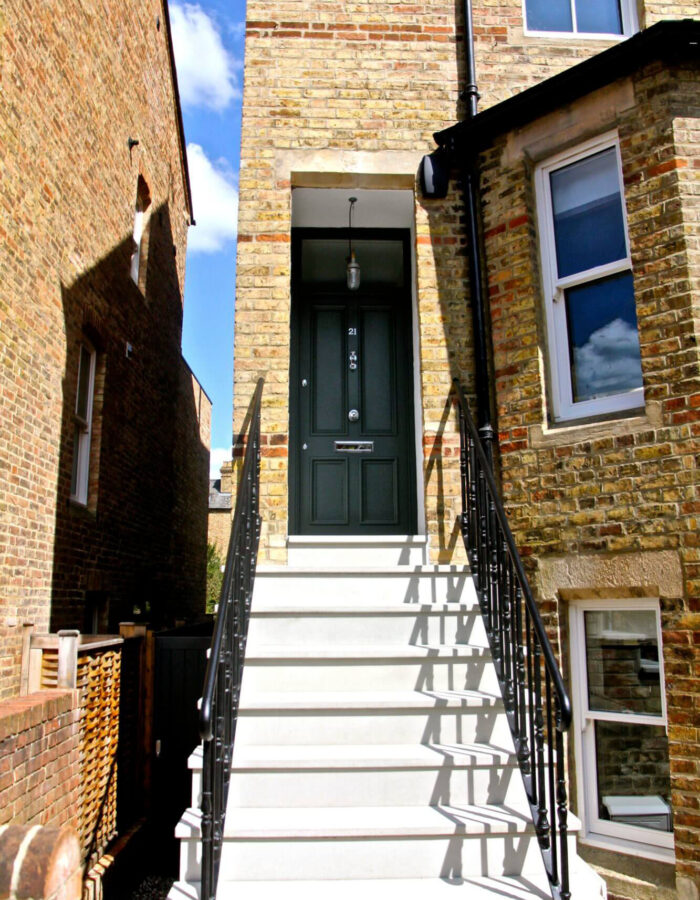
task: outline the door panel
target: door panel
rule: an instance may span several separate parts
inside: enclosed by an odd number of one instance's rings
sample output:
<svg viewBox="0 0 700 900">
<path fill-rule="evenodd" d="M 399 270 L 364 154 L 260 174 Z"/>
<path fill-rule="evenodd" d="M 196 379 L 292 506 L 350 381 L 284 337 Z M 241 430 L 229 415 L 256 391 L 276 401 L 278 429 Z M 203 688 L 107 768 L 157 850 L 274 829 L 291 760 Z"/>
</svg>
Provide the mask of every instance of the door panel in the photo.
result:
<svg viewBox="0 0 700 900">
<path fill-rule="evenodd" d="M 344 336 L 346 329 L 346 309 L 342 306 L 314 306 L 310 311 L 311 316 L 310 323 L 313 336 L 312 357 L 313 377 L 311 381 L 311 393 L 313 432 L 317 434 L 346 433 L 345 419 L 343 415 L 343 405 L 347 395 L 346 370 L 346 356 Z"/>
<path fill-rule="evenodd" d="M 345 525 L 349 524 L 348 507 L 348 470 L 347 459 L 312 459 L 310 468 L 311 484 L 311 520 L 309 524 L 316 526 Z"/>
<path fill-rule="evenodd" d="M 376 525 L 385 525 L 398 526 L 399 516 L 397 465 L 397 459 L 380 460 L 376 459 L 360 459 L 361 509 L 361 524 L 369 526 Z"/>
<path fill-rule="evenodd" d="M 360 392 L 362 400 L 363 424 L 363 432 L 379 434 L 393 434 L 396 430 L 396 404 L 398 400 L 395 381 L 395 325 L 391 307 L 370 308 L 364 307 L 359 310 L 359 361 L 364 364 L 359 365 Z"/>
</svg>

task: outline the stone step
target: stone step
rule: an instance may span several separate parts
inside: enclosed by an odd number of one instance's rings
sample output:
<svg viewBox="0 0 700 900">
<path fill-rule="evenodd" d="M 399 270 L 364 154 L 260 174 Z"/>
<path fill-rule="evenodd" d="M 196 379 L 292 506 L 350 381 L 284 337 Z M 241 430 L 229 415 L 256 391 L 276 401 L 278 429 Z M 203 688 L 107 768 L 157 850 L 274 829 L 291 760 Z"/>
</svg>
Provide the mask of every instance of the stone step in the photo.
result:
<svg viewBox="0 0 700 900">
<path fill-rule="evenodd" d="M 468 644 L 487 648 L 488 644 L 482 617 L 477 605 L 464 602 L 438 603 L 377 604 L 369 605 L 361 598 L 350 605 L 343 606 L 330 597 L 325 608 L 300 603 L 295 606 L 281 605 L 273 600 L 266 601 L 256 597 L 252 607 L 246 652 L 251 653 L 264 646 L 283 644 L 295 646 L 326 644 L 341 647 L 345 645 L 369 647 L 390 644 Z"/>
<path fill-rule="evenodd" d="M 411 690 L 482 690 L 494 696 L 498 694 L 498 683 L 490 652 L 484 648 L 465 645 L 440 645 L 433 647 L 422 645 L 377 645 L 370 647 L 357 646 L 309 645 L 269 645 L 246 650 L 243 698 L 247 692 L 282 691 L 311 691 L 320 689 L 332 691 Z"/>
<path fill-rule="evenodd" d="M 450 878 L 335 880 L 331 886 L 326 880 L 304 881 L 243 881 L 220 883 L 217 900 L 260 900 L 281 893 L 286 900 L 327 900 L 331 893 L 333 900 L 357 900 L 358 894 L 365 900 L 445 900 L 533 900 L 553 900 L 546 876 L 543 872 L 526 876 L 506 876 Z M 603 882 L 589 867 L 573 869 L 571 874 L 572 900 L 605 900 L 605 887 Z M 168 895 L 168 900 L 199 900 L 199 883 L 176 882 Z"/>
<path fill-rule="evenodd" d="M 542 856 L 529 816 L 503 806 L 462 806 L 376 807 L 239 808 L 227 815 L 219 881 L 265 881 L 283 871 L 285 880 L 372 878 L 461 878 L 465 876 L 538 875 L 542 872 Z M 181 841 L 181 881 L 198 881 L 200 873 L 200 811 L 194 808 L 186 811 L 175 830 Z M 576 852 L 572 831 L 579 825 L 571 815 L 571 856 Z"/>
<path fill-rule="evenodd" d="M 310 805 L 313 796 L 313 803 L 343 806 L 353 805 L 413 805 L 450 802 L 458 798 L 470 803 L 509 804 L 524 808 L 523 788 L 514 753 L 505 748 L 488 745 L 393 744 L 371 745 L 269 746 L 235 747 L 229 794 L 230 804 L 243 806 Z M 200 806 L 202 748 L 198 747 L 188 759 L 192 774 L 192 806 Z"/>
<path fill-rule="evenodd" d="M 287 538 L 288 561 L 289 566 L 321 565 L 326 566 L 347 566 L 361 569 L 370 566 L 421 565 L 428 562 L 428 538 L 424 535 L 394 535 L 392 536 L 376 536 L 370 539 L 360 536 L 291 536 Z"/>
<path fill-rule="evenodd" d="M 394 604 L 424 604 L 454 602 L 476 603 L 476 596 L 469 570 L 467 566 L 429 565 L 368 566 L 355 571 L 346 567 L 323 567 L 319 566 L 285 567 L 262 565 L 257 567 L 253 598 L 253 609 L 260 602 L 268 603 L 273 602 L 279 606 L 308 606 L 325 607 L 329 605 L 358 603 L 364 606 Z"/>
<path fill-rule="evenodd" d="M 383 767 L 343 769 L 340 764 L 328 769 L 306 769 L 298 771 L 285 767 L 251 771 L 234 769 L 229 788 L 229 809 L 232 815 L 234 807 L 272 807 L 276 806 L 299 807 L 316 804 L 337 807 L 356 805 L 393 806 L 412 806 L 464 802 L 470 804 L 505 804 L 524 811 L 528 809 L 521 776 L 516 766 L 502 767 L 456 767 L 447 762 L 440 767 L 409 767 L 397 760 Z"/>
<path fill-rule="evenodd" d="M 283 692 L 246 693 L 244 685 L 235 738 L 240 746 L 252 744 L 298 744 L 475 743 L 492 743 L 512 749 L 512 741 L 501 696 L 474 691 L 408 691 L 334 692 L 328 691 L 287 693 Z"/>
</svg>

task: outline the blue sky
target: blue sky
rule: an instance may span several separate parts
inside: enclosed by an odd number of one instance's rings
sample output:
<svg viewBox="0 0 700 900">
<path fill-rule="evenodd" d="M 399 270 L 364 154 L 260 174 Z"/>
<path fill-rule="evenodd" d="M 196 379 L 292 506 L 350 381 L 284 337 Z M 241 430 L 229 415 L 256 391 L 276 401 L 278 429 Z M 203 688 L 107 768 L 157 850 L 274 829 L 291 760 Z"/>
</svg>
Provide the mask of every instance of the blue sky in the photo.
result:
<svg viewBox="0 0 700 900">
<path fill-rule="evenodd" d="M 195 3 L 170 1 L 170 14 L 186 140 L 196 226 L 189 229 L 184 311 L 183 354 L 213 402 L 211 444 L 212 471 L 217 477 L 221 461 L 230 458 L 232 438 L 232 367 L 234 283 L 240 144 L 240 122 L 245 11 L 245 0 L 205 0 Z"/>
</svg>

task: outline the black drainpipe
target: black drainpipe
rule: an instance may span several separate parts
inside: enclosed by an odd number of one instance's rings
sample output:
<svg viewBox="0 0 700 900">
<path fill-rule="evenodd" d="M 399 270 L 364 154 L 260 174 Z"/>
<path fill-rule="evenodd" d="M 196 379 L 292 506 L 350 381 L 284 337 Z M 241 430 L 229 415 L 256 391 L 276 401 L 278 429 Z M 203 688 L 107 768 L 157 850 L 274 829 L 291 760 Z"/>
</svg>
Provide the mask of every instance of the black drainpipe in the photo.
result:
<svg viewBox="0 0 700 900">
<path fill-rule="evenodd" d="M 486 304 L 482 274 L 483 255 L 480 230 L 479 173 L 476 152 L 465 159 L 461 158 L 459 164 L 466 220 L 469 262 L 469 279 L 473 326 L 475 373 L 475 387 L 478 412 L 479 430 L 488 458 L 492 461 L 494 433 L 491 417 L 486 324 Z M 464 0 L 464 33 L 465 87 L 461 97 L 466 102 L 466 117 L 470 119 L 476 116 L 479 96 L 476 82 L 472 4 L 472 0 Z"/>
</svg>

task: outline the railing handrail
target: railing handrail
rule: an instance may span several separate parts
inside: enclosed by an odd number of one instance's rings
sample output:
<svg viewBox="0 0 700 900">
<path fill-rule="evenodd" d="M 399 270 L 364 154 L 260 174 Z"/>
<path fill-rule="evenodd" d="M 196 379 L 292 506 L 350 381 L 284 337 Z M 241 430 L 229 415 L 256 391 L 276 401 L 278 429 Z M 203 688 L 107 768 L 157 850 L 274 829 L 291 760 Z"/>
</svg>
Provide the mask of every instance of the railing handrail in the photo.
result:
<svg viewBox="0 0 700 900">
<path fill-rule="evenodd" d="M 474 449 L 479 459 L 496 514 L 506 542 L 508 553 L 522 587 L 524 599 L 532 618 L 532 623 L 541 644 L 545 665 L 550 675 L 559 705 L 560 715 L 557 727 L 561 732 L 567 731 L 571 725 L 572 717 L 571 702 L 567 691 L 540 613 L 531 591 L 528 579 L 523 566 L 491 468 L 476 427 L 474 423 L 460 382 L 456 377 L 453 381 L 453 387 L 474 443 Z"/>
<path fill-rule="evenodd" d="M 215 900 L 223 839 L 246 642 L 250 614 L 260 532 L 259 497 L 261 396 L 264 382 L 261 377 L 257 383 L 239 441 L 243 441 L 247 429 L 247 440 L 238 484 L 236 501 L 218 609 L 200 704 L 199 723 L 203 749 L 200 802 L 201 814 L 201 871 L 200 892 L 202 900 Z"/>
<path fill-rule="evenodd" d="M 207 742 L 213 738 L 213 720 L 212 716 L 214 695 L 216 688 L 216 677 L 220 659 L 228 609 L 225 599 L 229 596 L 234 569 L 233 558 L 240 532 L 244 525 L 242 509 L 245 498 L 245 491 L 238 489 L 222 585 L 219 598 L 219 613 L 216 617 L 216 621 L 205 676 L 199 714 L 199 733 L 202 741 Z M 257 465 L 257 448 L 254 441 L 249 439 L 246 444 L 244 459 L 239 480 L 239 486 L 245 485 L 246 481 L 251 475 L 252 466 Z M 251 434 L 259 417 L 264 379 L 259 378 L 251 403 L 250 412 Z"/>
</svg>

